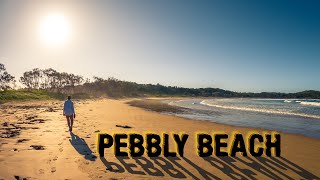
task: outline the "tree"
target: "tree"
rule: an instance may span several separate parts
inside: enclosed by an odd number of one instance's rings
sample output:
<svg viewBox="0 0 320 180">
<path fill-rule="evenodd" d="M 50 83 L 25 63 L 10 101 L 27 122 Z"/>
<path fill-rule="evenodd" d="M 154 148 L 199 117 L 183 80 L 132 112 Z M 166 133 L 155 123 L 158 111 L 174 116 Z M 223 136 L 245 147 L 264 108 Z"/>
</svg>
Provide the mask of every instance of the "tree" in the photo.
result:
<svg viewBox="0 0 320 180">
<path fill-rule="evenodd" d="M 30 71 L 24 72 L 22 77 L 20 77 L 20 82 L 25 85 L 28 89 L 40 89 L 41 87 L 41 78 L 43 77 L 42 72 L 40 69 L 36 68 Z"/>
<path fill-rule="evenodd" d="M 71 74 L 67 74 L 66 78 L 68 79 L 68 83 L 67 85 L 74 87 L 74 86 L 79 85 L 83 83 L 83 77 L 78 75 Z"/>
<path fill-rule="evenodd" d="M 41 85 L 42 88 L 45 89 L 55 88 L 57 86 L 56 84 L 58 73 L 57 71 L 51 68 L 43 70 L 42 71 L 44 80 L 43 81 Z"/>
<path fill-rule="evenodd" d="M 3 90 L 10 89 L 12 84 L 15 83 L 15 77 L 10 74 L 6 71 L 6 69 L 4 65 L 0 63 L 0 90 Z"/>
</svg>

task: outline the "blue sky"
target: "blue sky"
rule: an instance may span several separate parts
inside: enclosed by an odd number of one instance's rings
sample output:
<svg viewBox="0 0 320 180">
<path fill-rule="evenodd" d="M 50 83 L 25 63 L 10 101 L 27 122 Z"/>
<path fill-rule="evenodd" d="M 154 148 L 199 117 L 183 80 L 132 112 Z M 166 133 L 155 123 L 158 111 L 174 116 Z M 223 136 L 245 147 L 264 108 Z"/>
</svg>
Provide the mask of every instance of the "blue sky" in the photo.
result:
<svg viewBox="0 0 320 180">
<path fill-rule="evenodd" d="M 58 70 L 71 72 L 90 77 L 94 75 L 105 77 L 113 76 L 120 79 L 144 83 L 158 83 L 166 85 L 176 85 L 186 87 L 217 87 L 236 91 L 249 92 L 269 91 L 292 92 L 309 89 L 320 90 L 320 1 L 314 1 L 175 1 L 89 1 L 38 1 L 0 1 L 0 62 L 5 64 L 9 72 L 18 77 L 25 71 L 35 67 L 44 68 L 51 67 Z M 56 13 L 64 16 L 70 26 L 70 37 L 66 43 L 57 47 L 49 46 L 38 40 L 39 33 L 38 28 L 44 16 Z"/>
</svg>

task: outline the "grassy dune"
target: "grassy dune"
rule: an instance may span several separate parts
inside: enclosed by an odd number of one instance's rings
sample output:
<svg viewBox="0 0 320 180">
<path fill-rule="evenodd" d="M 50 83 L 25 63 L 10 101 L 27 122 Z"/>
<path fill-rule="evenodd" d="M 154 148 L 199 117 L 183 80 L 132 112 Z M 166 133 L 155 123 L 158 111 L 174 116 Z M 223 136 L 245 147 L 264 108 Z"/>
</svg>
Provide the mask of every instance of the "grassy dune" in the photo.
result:
<svg viewBox="0 0 320 180">
<path fill-rule="evenodd" d="M 64 95 L 63 94 L 55 93 L 51 93 L 46 91 L 38 90 L 26 91 L 28 90 L 9 90 L 5 91 L 0 91 L 0 103 L 16 100 L 41 100 L 56 99 L 60 99 L 64 97 Z"/>
<path fill-rule="evenodd" d="M 8 102 L 9 101 L 13 101 L 18 100 L 16 101 L 23 100 L 48 100 L 52 99 L 61 100 L 65 99 L 69 94 L 59 93 L 50 92 L 45 90 L 7 90 L 5 91 L 0 91 L 0 103 Z M 75 99 L 89 99 L 90 97 L 88 94 L 84 93 L 74 93 L 76 94 L 71 94 L 72 98 Z"/>
</svg>

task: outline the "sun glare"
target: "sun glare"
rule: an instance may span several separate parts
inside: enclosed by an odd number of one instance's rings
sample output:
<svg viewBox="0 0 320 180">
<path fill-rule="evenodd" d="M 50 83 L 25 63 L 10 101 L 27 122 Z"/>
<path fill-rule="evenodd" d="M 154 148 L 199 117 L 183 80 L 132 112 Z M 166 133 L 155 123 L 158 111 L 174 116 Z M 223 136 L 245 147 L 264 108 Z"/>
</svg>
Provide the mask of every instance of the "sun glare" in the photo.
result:
<svg viewBox="0 0 320 180">
<path fill-rule="evenodd" d="M 40 29 L 40 35 L 42 40 L 46 43 L 50 45 L 60 45 L 66 43 L 70 35 L 70 27 L 68 22 L 64 16 L 62 15 L 50 15 L 45 18 L 41 24 Z"/>
</svg>

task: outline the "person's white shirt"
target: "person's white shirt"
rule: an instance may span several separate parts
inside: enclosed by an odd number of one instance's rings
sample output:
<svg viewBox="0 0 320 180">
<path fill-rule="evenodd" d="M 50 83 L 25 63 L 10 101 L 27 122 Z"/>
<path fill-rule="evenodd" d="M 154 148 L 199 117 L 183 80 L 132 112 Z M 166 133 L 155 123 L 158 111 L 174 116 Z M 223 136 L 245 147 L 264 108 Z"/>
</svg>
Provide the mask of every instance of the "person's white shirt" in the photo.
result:
<svg viewBox="0 0 320 180">
<path fill-rule="evenodd" d="M 75 112 L 73 102 L 70 100 L 66 100 L 64 103 L 64 114 L 67 116 L 72 116 Z"/>
</svg>

